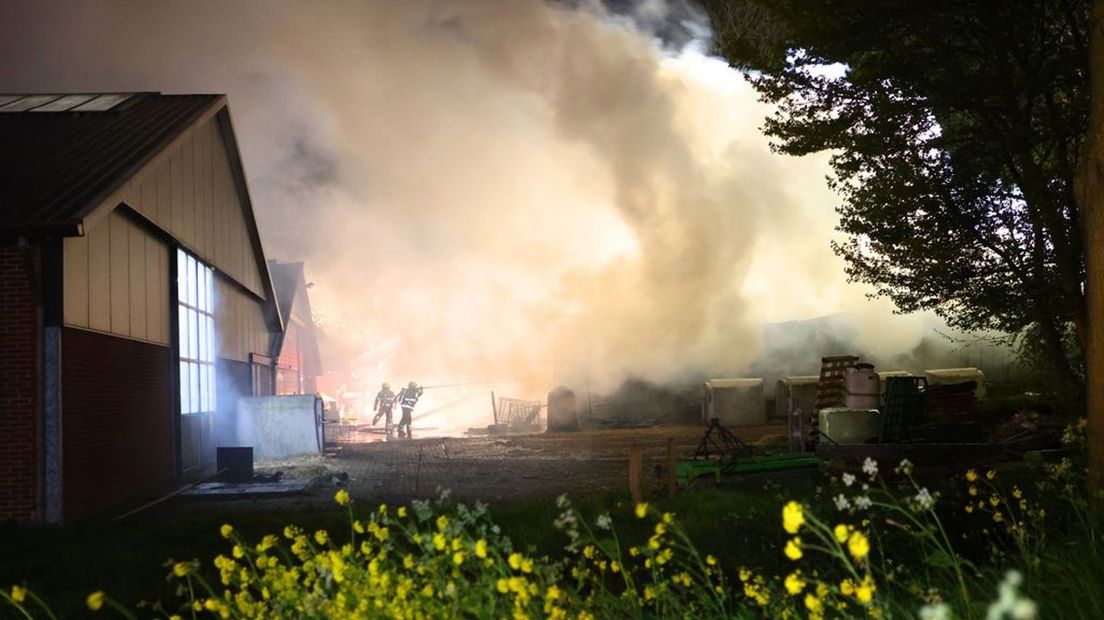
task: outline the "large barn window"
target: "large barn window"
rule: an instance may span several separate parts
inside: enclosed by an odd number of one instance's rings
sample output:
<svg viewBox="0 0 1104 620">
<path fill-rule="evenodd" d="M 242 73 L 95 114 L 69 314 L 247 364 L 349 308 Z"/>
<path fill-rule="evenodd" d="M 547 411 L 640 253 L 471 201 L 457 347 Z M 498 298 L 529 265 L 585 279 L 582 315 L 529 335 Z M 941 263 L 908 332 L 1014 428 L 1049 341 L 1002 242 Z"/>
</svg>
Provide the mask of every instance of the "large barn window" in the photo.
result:
<svg viewBox="0 0 1104 620">
<path fill-rule="evenodd" d="M 178 270 L 178 302 L 180 387 L 180 411 L 185 414 L 213 412 L 215 408 L 215 376 L 214 281 L 213 270 L 183 250 L 178 250 L 177 260 Z"/>
</svg>

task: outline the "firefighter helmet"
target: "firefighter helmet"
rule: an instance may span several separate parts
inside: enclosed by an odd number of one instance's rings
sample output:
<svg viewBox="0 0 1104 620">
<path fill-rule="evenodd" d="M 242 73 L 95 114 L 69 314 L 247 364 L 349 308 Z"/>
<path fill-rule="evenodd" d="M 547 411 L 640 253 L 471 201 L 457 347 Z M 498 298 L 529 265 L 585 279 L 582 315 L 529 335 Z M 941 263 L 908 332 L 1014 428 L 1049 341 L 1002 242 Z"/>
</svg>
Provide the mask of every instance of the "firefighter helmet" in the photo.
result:
<svg viewBox="0 0 1104 620">
<path fill-rule="evenodd" d="M 383 382 L 381 388 L 383 390 L 388 390 L 391 388 L 390 387 L 389 383 L 385 382 Z"/>
</svg>

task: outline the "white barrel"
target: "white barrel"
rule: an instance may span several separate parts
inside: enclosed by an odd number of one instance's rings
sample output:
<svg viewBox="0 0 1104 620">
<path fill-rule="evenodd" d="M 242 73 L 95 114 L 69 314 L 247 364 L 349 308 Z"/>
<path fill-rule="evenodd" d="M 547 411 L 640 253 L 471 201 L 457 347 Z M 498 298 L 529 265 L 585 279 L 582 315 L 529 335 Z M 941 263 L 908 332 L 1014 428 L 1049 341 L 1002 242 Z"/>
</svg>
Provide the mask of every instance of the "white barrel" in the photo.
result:
<svg viewBox="0 0 1104 620">
<path fill-rule="evenodd" d="M 879 408 L 879 378 L 872 364 L 860 363 L 847 370 L 845 376 L 845 387 L 846 391 L 845 406 L 849 409 L 864 410 L 875 409 Z"/>
</svg>

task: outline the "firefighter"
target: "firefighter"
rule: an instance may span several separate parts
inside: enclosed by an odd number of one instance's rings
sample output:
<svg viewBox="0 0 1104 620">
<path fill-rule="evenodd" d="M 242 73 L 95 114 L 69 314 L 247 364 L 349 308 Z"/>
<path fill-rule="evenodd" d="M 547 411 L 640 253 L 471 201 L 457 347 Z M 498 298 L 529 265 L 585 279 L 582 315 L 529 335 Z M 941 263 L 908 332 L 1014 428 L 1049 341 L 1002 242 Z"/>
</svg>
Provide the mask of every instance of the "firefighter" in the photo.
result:
<svg viewBox="0 0 1104 620">
<path fill-rule="evenodd" d="M 402 414 L 398 426 L 398 436 L 404 436 L 403 431 L 404 425 L 406 429 L 406 437 L 411 437 L 412 412 L 418 400 L 423 392 L 423 388 L 418 386 L 414 381 L 410 381 L 407 387 L 400 391 L 396 398 L 399 403 L 402 410 Z"/>
<path fill-rule="evenodd" d="M 385 432 L 389 435 L 391 430 L 392 422 L 392 412 L 394 403 L 396 398 L 388 383 L 384 382 L 376 396 L 372 410 L 377 412 L 373 419 L 372 424 L 377 424 L 381 417 L 385 417 Z"/>
</svg>

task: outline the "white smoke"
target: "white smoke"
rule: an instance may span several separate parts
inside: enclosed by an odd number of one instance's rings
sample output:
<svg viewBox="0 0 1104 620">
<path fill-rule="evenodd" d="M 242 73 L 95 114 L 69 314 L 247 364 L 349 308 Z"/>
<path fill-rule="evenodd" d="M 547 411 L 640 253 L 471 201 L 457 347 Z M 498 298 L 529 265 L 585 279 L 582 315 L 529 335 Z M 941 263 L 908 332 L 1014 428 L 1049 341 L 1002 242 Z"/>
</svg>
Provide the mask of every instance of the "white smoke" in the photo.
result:
<svg viewBox="0 0 1104 620">
<path fill-rule="evenodd" d="M 512 395 L 538 398 L 555 382 L 586 376 L 592 387 L 610 388 L 629 375 L 664 382 L 696 371 L 720 376 L 740 371 L 756 356 L 761 323 L 855 309 L 883 318 L 887 307 L 862 301 L 862 289 L 844 284 L 842 266 L 828 247 L 837 199 L 825 188 L 826 156 L 792 159 L 772 154 L 758 129 L 768 111 L 741 76 L 694 44 L 665 50 L 654 33 L 671 17 L 666 3 L 648 0 L 626 19 L 593 4 L 571 7 L 525 1 L 382 1 L 358 3 L 90 2 L 64 8 L 44 3 L 3 6 L 2 56 L 27 60 L 0 67 L 3 90 L 146 90 L 229 93 L 266 250 L 271 258 L 306 261 L 313 306 L 341 351 L 323 351 L 328 360 L 354 358 L 363 377 L 395 383 L 476 381 L 500 385 Z M 892 326 L 907 348 L 920 336 Z M 705 36 L 704 23 L 689 28 Z"/>
</svg>

